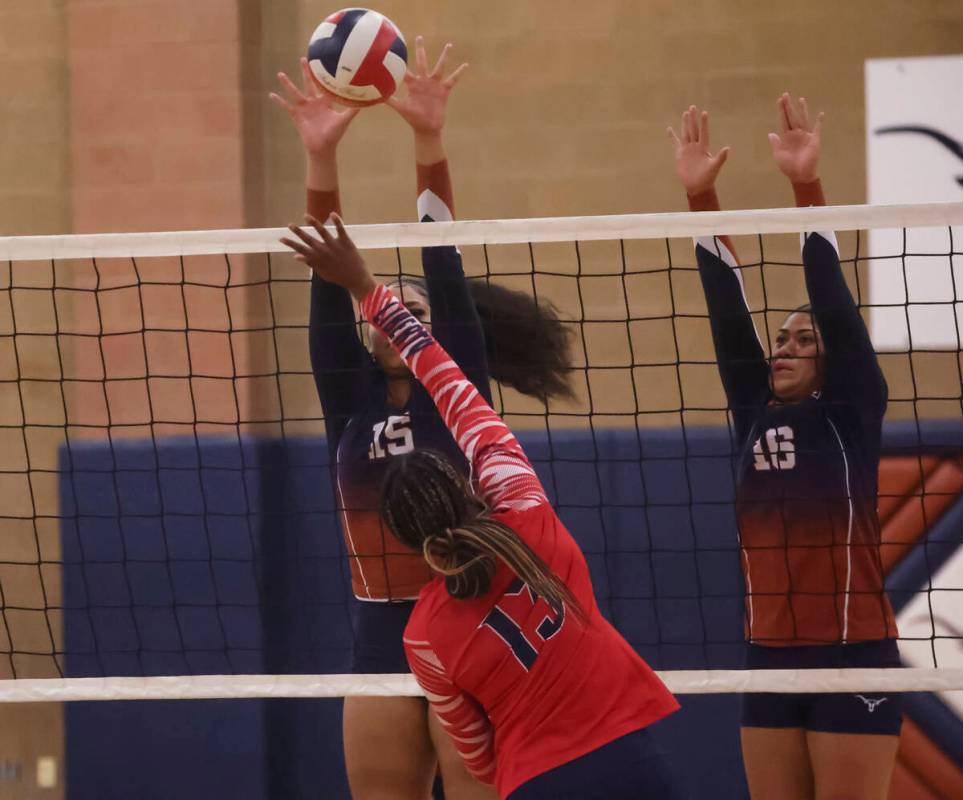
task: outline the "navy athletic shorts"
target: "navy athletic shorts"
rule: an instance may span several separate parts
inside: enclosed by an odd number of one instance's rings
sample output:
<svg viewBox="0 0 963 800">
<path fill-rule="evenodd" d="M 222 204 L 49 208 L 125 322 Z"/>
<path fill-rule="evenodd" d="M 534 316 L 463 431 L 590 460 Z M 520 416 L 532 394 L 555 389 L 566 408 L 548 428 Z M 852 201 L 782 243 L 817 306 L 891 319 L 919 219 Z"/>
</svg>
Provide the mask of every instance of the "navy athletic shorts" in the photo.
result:
<svg viewBox="0 0 963 800">
<path fill-rule="evenodd" d="M 655 741 L 647 728 L 621 737 L 574 760 L 553 769 L 527 781 L 509 795 L 508 800 L 685 800 L 689 795 L 682 788 L 669 763 L 666 755 Z"/>
<path fill-rule="evenodd" d="M 353 673 L 366 674 L 410 673 L 403 645 L 403 634 L 414 605 L 414 601 L 384 602 L 356 601 L 352 605 L 352 620 L 354 632 L 354 642 L 351 667 Z"/>
<path fill-rule="evenodd" d="M 901 726 L 902 699 L 900 693 L 812 693 L 746 693 L 742 699 L 742 726 L 747 727 L 780 728 L 799 728 L 821 732 L 890 735 L 899 735 Z M 893 639 L 838 645 L 787 647 L 770 647 L 747 644 L 747 669 L 856 668 L 895 668 L 901 666 L 897 644 Z"/>
</svg>

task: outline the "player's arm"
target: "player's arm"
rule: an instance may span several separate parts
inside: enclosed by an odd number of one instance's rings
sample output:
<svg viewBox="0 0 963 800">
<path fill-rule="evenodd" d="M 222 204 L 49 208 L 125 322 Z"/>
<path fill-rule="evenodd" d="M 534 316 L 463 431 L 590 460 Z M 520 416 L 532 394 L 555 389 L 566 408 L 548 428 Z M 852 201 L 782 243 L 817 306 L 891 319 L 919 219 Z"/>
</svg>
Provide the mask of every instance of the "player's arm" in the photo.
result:
<svg viewBox="0 0 963 800">
<path fill-rule="evenodd" d="M 335 234 L 315 222 L 317 238 L 293 227 L 299 241 L 288 243 L 319 277 L 344 287 L 358 301 L 364 318 L 383 334 L 431 396 L 448 428 L 470 463 L 482 497 L 493 510 L 524 510 L 547 502 L 543 488 L 516 438 L 459 367 L 424 327 L 387 288 L 374 280 L 338 217 L 334 215 Z"/>
<path fill-rule="evenodd" d="M 732 243 L 728 236 L 697 238 L 695 245 L 698 268 L 705 295 L 720 376 L 738 428 L 742 431 L 747 425 L 750 415 L 768 390 L 769 372 L 764 351 L 755 328 L 744 292 L 740 266 Z M 715 186 L 716 179 L 728 156 L 729 147 L 722 148 L 714 156 L 710 151 L 708 114 L 691 105 L 683 114 L 679 134 L 670 128 L 668 132 L 673 145 L 677 176 L 685 189 L 690 211 L 708 211 L 721 210 Z"/>
<path fill-rule="evenodd" d="M 836 238 L 832 232 L 814 232 L 803 235 L 802 257 L 812 312 L 820 331 L 825 350 L 824 387 L 828 398 L 844 398 L 855 403 L 875 417 L 882 416 L 886 408 L 888 389 L 868 331 L 849 290 L 842 272 Z"/>
<path fill-rule="evenodd" d="M 451 45 L 447 43 L 433 68 L 429 64 L 421 36 L 416 38 L 414 69 L 405 75 L 405 97 L 391 97 L 388 102 L 413 130 L 418 191 L 417 204 L 418 220 L 424 222 L 450 222 L 456 217 L 449 165 L 443 141 L 443 133 L 450 93 L 467 67 L 464 63 L 447 74 L 446 66 Z M 432 329 L 437 338 L 487 399 L 491 399 L 484 337 L 479 316 L 467 286 L 460 253 L 454 245 L 422 248 L 422 262 L 432 313 Z"/>
<path fill-rule="evenodd" d="M 452 435 L 470 463 L 482 497 L 492 510 L 523 510 L 547 502 L 543 488 L 516 438 L 455 362 L 413 315 L 383 285 L 372 283 L 361 297 L 360 304 L 363 316 L 388 339 L 412 372 L 428 391 Z"/>
<path fill-rule="evenodd" d="M 346 423 L 365 400 L 367 354 L 357 335 L 355 314 L 350 295 L 341 287 L 313 275 L 311 285 L 309 347 L 315 381 L 325 420 L 329 448 L 334 451 Z M 337 163 L 337 146 L 358 110 L 342 110 L 335 107 L 329 95 L 321 90 L 305 58 L 301 58 L 302 87 L 298 88 L 284 73 L 277 74 L 283 94 L 271 93 L 271 99 L 288 113 L 300 137 L 306 153 L 306 205 L 308 215 L 321 220 L 340 211 Z"/>
<path fill-rule="evenodd" d="M 416 679 L 423 690 L 434 712 L 451 738 L 469 773 L 479 781 L 490 784 L 495 780 L 494 732 L 488 717 L 476 701 L 453 684 L 428 640 L 426 631 L 418 631 L 416 626 L 409 625 L 404 637 L 404 645 L 408 662 Z"/>
<path fill-rule="evenodd" d="M 813 232 L 802 236 L 802 257 L 812 312 L 820 331 L 825 349 L 825 366 L 824 385 L 830 396 L 842 396 L 855 401 L 864 409 L 880 415 L 886 410 L 887 387 L 868 332 L 843 276 L 836 237 L 832 232 Z M 819 162 L 823 113 L 812 118 L 805 98 L 794 98 L 785 92 L 776 102 L 781 132 L 768 134 L 775 162 L 780 170 L 791 182 L 797 206 L 802 207 L 827 205 L 819 174 Z"/>
</svg>

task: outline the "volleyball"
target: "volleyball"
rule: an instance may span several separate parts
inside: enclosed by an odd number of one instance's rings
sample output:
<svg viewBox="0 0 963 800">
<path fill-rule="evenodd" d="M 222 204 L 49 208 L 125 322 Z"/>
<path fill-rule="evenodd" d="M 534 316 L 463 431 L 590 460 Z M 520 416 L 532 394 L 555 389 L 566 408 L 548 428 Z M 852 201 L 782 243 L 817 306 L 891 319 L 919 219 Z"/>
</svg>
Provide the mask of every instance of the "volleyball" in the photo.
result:
<svg viewBox="0 0 963 800">
<path fill-rule="evenodd" d="M 329 16 L 316 28 L 309 41 L 308 58 L 310 67 L 324 89 L 348 105 L 367 106 L 382 102 L 393 94 L 404 77 L 407 67 L 407 48 L 404 38 L 396 25 L 381 13 L 362 8 L 350 8 L 337 11 Z"/>
</svg>

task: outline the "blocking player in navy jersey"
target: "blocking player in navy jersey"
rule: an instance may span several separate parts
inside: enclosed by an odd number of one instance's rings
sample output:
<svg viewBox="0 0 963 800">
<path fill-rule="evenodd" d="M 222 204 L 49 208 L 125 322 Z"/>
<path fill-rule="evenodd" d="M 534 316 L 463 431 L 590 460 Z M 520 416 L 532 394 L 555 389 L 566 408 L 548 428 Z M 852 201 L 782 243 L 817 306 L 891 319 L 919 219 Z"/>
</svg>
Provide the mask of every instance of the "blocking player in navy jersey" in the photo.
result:
<svg viewBox="0 0 963 800">
<path fill-rule="evenodd" d="M 802 260 L 810 304 L 790 313 L 780 325 L 768 360 L 757 335 L 746 301 L 734 249 L 727 237 L 708 237 L 696 241 L 696 254 L 707 303 L 720 374 L 728 400 L 738 446 L 736 507 L 745 582 L 748 667 L 764 669 L 871 667 L 899 667 L 894 615 L 885 593 L 879 549 L 880 527 L 876 511 L 881 431 L 888 391 L 867 331 L 845 282 L 833 232 L 813 232 L 802 236 Z M 742 745 L 750 791 L 754 800 L 836 797 L 884 800 L 896 752 L 901 719 L 899 695 L 857 694 L 747 694 L 743 700 Z M 825 205 L 818 169 L 822 115 L 812 120 L 805 100 L 785 94 L 777 100 L 781 132 L 769 134 L 777 167 L 791 181 L 798 206 Z M 714 182 L 729 149 L 710 154 L 707 114 L 692 106 L 683 115 L 681 133 L 672 132 L 677 170 L 693 211 L 719 209 Z"/>
<path fill-rule="evenodd" d="M 408 660 L 433 709 L 474 775 L 496 786 L 500 797 L 515 800 L 603 799 L 668 800 L 683 797 L 647 727 L 679 708 L 668 689 L 598 611 L 585 558 L 555 513 L 519 443 L 464 371 L 388 288 L 375 282 L 335 215 L 336 235 L 316 225 L 318 237 L 308 263 L 326 280 L 347 288 L 359 303 L 365 320 L 387 341 L 432 398 L 455 441 L 470 462 L 476 489 L 447 454 L 426 450 L 405 454 L 390 466 L 383 489 L 382 515 L 401 541 L 420 554 L 435 577 L 422 589 L 404 634 Z"/>
<path fill-rule="evenodd" d="M 420 554 L 401 544 L 382 523 L 378 512 L 379 488 L 392 459 L 426 446 L 449 455 L 466 472 L 468 466 L 429 397 L 376 329 L 369 332 L 370 354 L 358 337 L 352 300 L 345 290 L 314 275 L 311 286 L 310 353 L 323 412 L 344 536 L 350 559 L 353 590 L 359 601 L 353 607 L 355 642 L 352 668 L 356 673 L 395 673 L 408 671 L 401 637 L 416 597 L 431 575 Z M 543 396 L 569 394 L 567 382 L 568 334 L 548 305 L 534 303 L 526 295 L 478 282 L 466 283 L 459 253 L 454 247 L 436 247 L 423 249 L 424 280 L 406 278 L 391 285 L 413 315 L 431 327 L 486 398 L 489 393 L 489 375 L 528 394 Z M 415 798 L 425 800 L 438 760 L 448 800 L 491 797 L 491 790 L 471 778 L 451 744 L 422 699 L 398 697 L 374 698 L 348 697 L 344 704 L 344 750 L 349 781 L 354 798 Z M 454 219 L 453 195 L 442 137 L 448 97 L 465 65 L 444 76 L 448 45 L 430 70 L 421 38 L 416 41 L 414 71 L 406 77 L 407 95 L 388 102 L 414 130 L 418 185 L 418 218 L 424 222 Z M 319 88 L 303 59 L 303 89 L 279 75 L 286 97 L 273 96 L 292 116 L 308 155 L 307 208 L 311 219 L 324 219 L 339 208 L 336 147 L 357 111 L 338 109 Z M 301 259 L 310 260 L 312 239 L 286 239 Z"/>
</svg>

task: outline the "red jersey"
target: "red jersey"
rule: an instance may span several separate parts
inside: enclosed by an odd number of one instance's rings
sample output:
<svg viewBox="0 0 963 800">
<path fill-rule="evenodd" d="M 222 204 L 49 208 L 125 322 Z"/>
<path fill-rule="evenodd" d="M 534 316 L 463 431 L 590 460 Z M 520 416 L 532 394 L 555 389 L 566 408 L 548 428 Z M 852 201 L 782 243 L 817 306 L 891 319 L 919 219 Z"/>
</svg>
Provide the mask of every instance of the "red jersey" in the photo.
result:
<svg viewBox="0 0 963 800">
<path fill-rule="evenodd" d="M 651 669 L 601 615 L 595 600 L 587 564 L 581 551 L 552 508 L 537 477 L 515 437 L 445 351 L 385 288 L 379 286 L 362 302 L 363 315 L 387 337 L 431 395 L 456 441 L 469 459 L 480 494 L 498 520 L 510 526 L 567 586 L 585 613 L 582 622 L 570 608 L 553 609 L 502 563 L 485 597 L 462 601 L 450 597 L 438 576 L 422 590 L 405 632 L 405 647 L 412 670 L 471 772 L 481 780 L 495 783 L 502 798 L 532 778 L 594 750 L 623 735 L 644 728 L 679 708 L 677 702 Z"/>
</svg>

